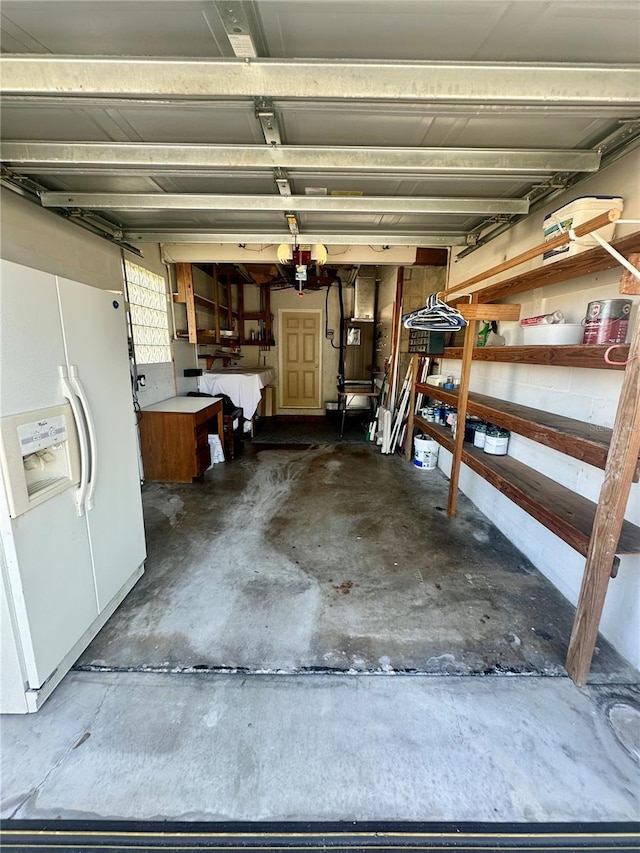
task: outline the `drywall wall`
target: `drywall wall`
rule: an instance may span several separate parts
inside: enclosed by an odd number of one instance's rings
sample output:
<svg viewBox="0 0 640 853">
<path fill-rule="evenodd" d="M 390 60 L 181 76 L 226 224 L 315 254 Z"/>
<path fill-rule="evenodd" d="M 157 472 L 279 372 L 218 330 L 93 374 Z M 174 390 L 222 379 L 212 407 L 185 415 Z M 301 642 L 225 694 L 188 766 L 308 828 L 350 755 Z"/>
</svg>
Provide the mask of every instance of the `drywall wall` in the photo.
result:
<svg viewBox="0 0 640 853">
<path fill-rule="evenodd" d="M 393 326 L 395 303 L 398 275 L 398 267 L 380 267 L 380 281 L 378 293 L 378 312 L 376 330 L 378 336 L 376 348 L 378 366 L 383 370 L 391 357 L 394 330 Z"/>
<path fill-rule="evenodd" d="M 119 247 L 48 211 L 8 190 L 2 189 L 0 197 L 2 211 L 1 232 L 1 253 L 3 258 L 37 269 L 97 287 L 123 292 L 122 252 Z M 138 365 L 138 372 L 145 375 L 147 385 L 139 390 L 138 397 L 141 406 L 148 405 L 176 394 L 173 363 L 158 365 Z M 166 269 L 161 259 L 158 244 L 145 244 L 140 246 L 143 257 L 127 252 L 124 257 L 166 278 Z"/>
<path fill-rule="evenodd" d="M 612 427 L 623 373 L 607 370 L 545 367 L 533 365 L 476 363 L 472 367 L 471 390 L 583 420 L 606 427 Z M 459 486 L 477 505 L 573 603 L 577 602 L 585 561 L 581 556 L 464 465 Z M 597 195 L 621 195 L 625 200 L 624 218 L 640 219 L 640 151 L 619 161 L 575 190 L 557 198 L 548 208 L 525 219 L 513 229 L 452 267 L 451 284 L 455 284 L 541 242 L 543 238 L 542 222 L 545 214 L 580 196 Z M 624 556 L 617 578 L 610 582 L 601 625 L 601 633 L 636 666 L 640 668 L 640 556 Z M 619 268 L 519 295 L 508 300 L 522 305 L 521 317 L 562 310 L 568 322 L 581 322 L 589 301 L 618 297 Z M 602 471 L 513 433 L 509 448 L 510 455 L 596 502 L 603 479 Z M 625 517 L 640 525 L 640 485 L 634 484 Z M 522 343 L 519 323 L 503 323 L 501 329 L 510 344 Z M 442 372 L 459 375 L 460 361 L 442 361 Z M 450 454 L 440 449 L 440 465 L 447 474 L 450 469 Z M 617 234 L 621 235 L 640 229 L 639 225 L 620 225 Z M 640 298 L 634 297 L 633 319 L 639 309 Z M 539 259 L 518 269 L 534 268 L 541 263 Z"/>
</svg>

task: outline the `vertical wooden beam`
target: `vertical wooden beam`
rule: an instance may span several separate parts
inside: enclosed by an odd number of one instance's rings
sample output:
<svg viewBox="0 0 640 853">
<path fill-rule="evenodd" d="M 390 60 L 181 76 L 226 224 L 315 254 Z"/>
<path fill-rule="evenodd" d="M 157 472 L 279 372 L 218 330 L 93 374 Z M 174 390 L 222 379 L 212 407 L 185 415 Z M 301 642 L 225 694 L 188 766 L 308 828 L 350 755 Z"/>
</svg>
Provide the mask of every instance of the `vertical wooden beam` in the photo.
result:
<svg viewBox="0 0 640 853">
<path fill-rule="evenodd" d="M 464 438 L 473 350 L 476 336 L 475 332 L 476 326 L 475 322 L 470 321 L 465 328 L 460 381 L 458 393 L 457 421 L 456 432 L 450 479 L 450 485 L 447 509 L 448 516 L 452 517 L 456 514 L 457 508 L 459 475 Z M 477 296 L 473 296 L 472 301 L 477 302 Z"/>
<path fill-rule="evenodd" d="M 215 340 L 217 344 L 221 344 L 220 327 L 220 302 L 219 281 L 217 265 L 213 263 L 212 268 L 213 290 L 213 301 L 215 304 L 214 320 Z"/>
<path fill-rule="evenodd" d="M 625 269 L 622 274 L 619 285 L 619 291 L 621 294 L 632 295 L 640 295 L 640 280 L 631 273 L 631 271 Z M 628 261 L 637 268 L 640 269 L 640 253 L 633 253 L 628 256 Z"/>
<path fill-rule="evenodd" d="M 237 284 L 237 299 L 238 321 L 238 343 L 240 347 L 245 341 L 244 316 L 244 282 L 240 281 Z"/>
<path fill-rule="evenodd" d="M 393 320 L 392 338 L 392 342 L 390 354 L 390 368 L 386 402 L 388 408 L 393 409 L 396 397 L 399 362 L 399 351 L 401 334 L 400 329 L 400 323 L 402 314 L 402 310 L 404 283 L 404 271 L 403 267 L 399 267 L 397 273 Z"/>
<path fill-rule="evenodd" d="M 270 286 L 266 284 L 261 287 L 261 299 L 264 315 L 264 324 L 263 337 L 264 335 L 265 346 L 269 347 L 271 342 L 272 334 L 270 295 Z"/>
<path fill-rule="evenodd" d="M 634 473 L 640 451 L 640 320 L 636 320 L 615 421 L 602 486 L 596 511 L 583 579 L 565 667 L 576 684 L 583 685 L 587 679 L 596 642 L 600 621 Z"/>
<path fill-rule="evenodd" d="M 414 414 L 416 393 L 415 386 L 417 380 L 419 364 L 419 357 L 417 354 L 412 356 L 411 364 L 409 405 L 407 427 L 405 438 L 404 459 L 409 462 L 412 457 Z"/>
<path fill-rule="evenodd" d="M 192 266 L 188 263 L 180 263 L 176 265 L 176 271 L 179 299 L 179 301 L 186 303 L 187 316 L 188 338 L 190 343 L 197 344 L 197 321 L 195 307 Z"/>
</svg>

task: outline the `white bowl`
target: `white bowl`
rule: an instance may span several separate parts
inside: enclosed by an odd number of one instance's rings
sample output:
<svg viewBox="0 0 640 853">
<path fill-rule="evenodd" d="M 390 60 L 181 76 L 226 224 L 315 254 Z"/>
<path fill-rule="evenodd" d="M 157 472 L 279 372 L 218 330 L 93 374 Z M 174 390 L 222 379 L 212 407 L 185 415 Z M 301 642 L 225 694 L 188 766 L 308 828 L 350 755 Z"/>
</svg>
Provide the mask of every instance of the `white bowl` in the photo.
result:
<svg viewBox="0 0 640 853">
<path fill-rule="evenodd" d="M 584 328 L 582 323 L 562 323 L 560 324 L 540 324 L 522 327 L 523 331 L 523 341 L 524 345 L 568 345 L 581 343 L 583 335 Z"/>
</svg>

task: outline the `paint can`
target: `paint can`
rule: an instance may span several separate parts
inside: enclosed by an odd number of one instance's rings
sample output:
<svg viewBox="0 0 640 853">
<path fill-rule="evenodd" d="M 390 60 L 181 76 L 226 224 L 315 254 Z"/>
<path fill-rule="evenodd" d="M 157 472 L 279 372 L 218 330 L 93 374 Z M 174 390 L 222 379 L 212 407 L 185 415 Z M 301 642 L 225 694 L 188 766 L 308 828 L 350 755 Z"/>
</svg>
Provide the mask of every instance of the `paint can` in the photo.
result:
<svg viewBox="0 0 640 853">
<path fill-rule="evenodd" d="M 630 314 L 633 301 L 626 299 L 612 299 L 610 300 L 599 300 L 588 303 L 583 334 L 583 344 L 608 344 L 625 343 L 627 335 Z"/>
<path fill-rule="evenodd" d="M 475 436 L 476 427 L 481 423 L 482 423 L 481 419 L 476 416 L 469 416 L 466 418 L 464 442 L 473 444 Z"/>
<path fill-rule="evenodd" d="M 432 470 L 436 468 L 437 464 L 439 448 L 438 442 L 428 438 L 423 435 L 416 435 L 414 438 L 414 466 L 421 469 L 428 470 Z"/>
<path fill-rule="evenodd" d="M 484 447 L 486 439 L 487 426 L 484 422 L 480 422 L 475 426 L 473 443 L 475 447 L 482 448 Z"/>
<path fill-rule="evenodd" d="M 496 426 L 491 426 L 487 428 L 484 446 L 484 452 L 493 455 L 506 455 L 507 453 L 510 435 L 509 431 Z"/>
</svg>

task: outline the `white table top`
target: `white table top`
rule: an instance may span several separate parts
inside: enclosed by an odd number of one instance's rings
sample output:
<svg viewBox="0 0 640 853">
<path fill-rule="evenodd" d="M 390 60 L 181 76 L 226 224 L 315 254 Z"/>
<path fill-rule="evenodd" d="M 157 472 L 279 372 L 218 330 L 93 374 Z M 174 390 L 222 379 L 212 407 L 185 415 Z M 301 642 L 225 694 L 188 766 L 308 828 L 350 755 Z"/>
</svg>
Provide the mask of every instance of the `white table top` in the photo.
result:
<svg viewBox="0 0 640 853">
<path fill-rule="evenodd" d="M 195 414 L 210 406 L 221 399 L 218 397 L 199 397 L 177 396 L 172 398 L 152 404 L 141 409 L 142 412 L 154 412 L 177 413 Z"/>
</svg>

